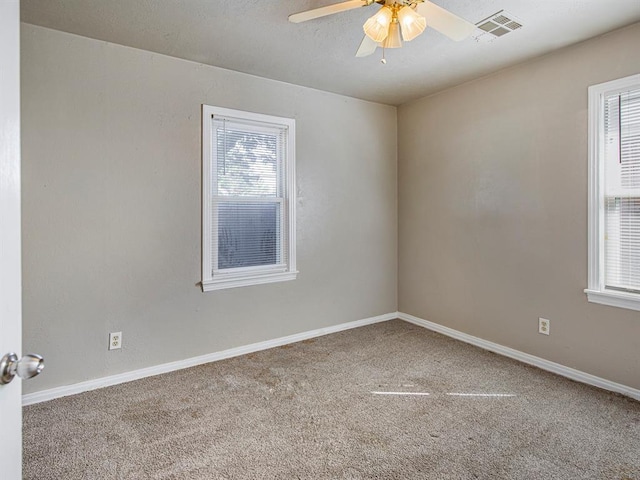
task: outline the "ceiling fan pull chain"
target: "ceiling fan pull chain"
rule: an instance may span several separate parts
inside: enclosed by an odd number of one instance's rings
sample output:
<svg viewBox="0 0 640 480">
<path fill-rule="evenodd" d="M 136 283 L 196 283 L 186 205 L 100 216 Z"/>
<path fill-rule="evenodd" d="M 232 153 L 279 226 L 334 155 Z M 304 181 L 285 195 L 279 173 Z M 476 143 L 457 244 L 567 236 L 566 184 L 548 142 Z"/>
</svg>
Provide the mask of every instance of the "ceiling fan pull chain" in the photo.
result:
<svg viewBox="0 0 640 480">
<path fill-rule="evenodd" d="M 382 50 L 382 57 L 381 62 L 384 66 L 387 62 L 385 56 L 385 48 L 383 45 Z"/>
</svg>

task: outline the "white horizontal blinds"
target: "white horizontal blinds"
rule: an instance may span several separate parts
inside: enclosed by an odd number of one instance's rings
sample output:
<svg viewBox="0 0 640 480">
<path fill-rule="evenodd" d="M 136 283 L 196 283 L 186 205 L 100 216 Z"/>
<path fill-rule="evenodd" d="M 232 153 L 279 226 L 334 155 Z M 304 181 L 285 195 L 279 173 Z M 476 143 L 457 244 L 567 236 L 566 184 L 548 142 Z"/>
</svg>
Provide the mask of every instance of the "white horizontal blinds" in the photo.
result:
<svg viewBox="0 0 640 480">
<path fill-rule="evenodd" d="M 634 89 L 605 96 L 604 123 L 604 150 L 605 158 L 604 173 L 605 177 L 604 188 L 605 240 L 604 244 L 605 287 L 612 289 L 640 292 L 640 89 Z"/>
<path fill-rule="evenodd" d="M 214 271 L 238 269 L 253 267 L 277 268 L 286 266 L 286 207 L 284 162 L 286 151 L 286 127 L 230 118 L 214 116 L 213 122 L 212 195 L 212 263 Z"/>
</svg>

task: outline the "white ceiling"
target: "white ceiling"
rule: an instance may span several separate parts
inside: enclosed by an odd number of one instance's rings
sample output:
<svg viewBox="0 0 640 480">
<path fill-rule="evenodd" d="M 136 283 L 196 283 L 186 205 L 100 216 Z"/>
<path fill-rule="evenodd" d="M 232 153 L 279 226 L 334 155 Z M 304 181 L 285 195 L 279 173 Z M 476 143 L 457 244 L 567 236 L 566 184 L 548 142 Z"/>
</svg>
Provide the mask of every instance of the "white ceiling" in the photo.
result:
<svg viewBox="0 0 640 480">
<path fill-rule="evenodd" d="M 33 24 L 260 76 L 383 103 L 397 105 L 592 37 L 640 21 L 640 0 L 432 0 L 437 4 L 474 23 L 504 9 L 522 21 L 525 27 L 489 43 L 476 42 L 473 38 L 457 43 L 430 29 L 399 50 L 387 50 L 387 65 L 380 64 L 381 52 L 365 58 L 353 57 L 363 36 L 362 23 L 377 10 L 377 6 L 366 7 L 298 24 L 288 23 L 289 14 L 338 2 L 340 0 L 21 0 L 22 21 Z"/>
</svg>

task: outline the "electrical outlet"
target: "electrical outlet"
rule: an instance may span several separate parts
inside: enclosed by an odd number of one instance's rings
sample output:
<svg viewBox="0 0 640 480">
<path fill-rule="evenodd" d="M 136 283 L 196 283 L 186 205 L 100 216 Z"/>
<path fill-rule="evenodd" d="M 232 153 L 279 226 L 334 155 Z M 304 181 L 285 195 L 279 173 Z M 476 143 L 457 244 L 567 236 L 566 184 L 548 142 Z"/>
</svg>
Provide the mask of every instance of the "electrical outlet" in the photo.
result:
<svg viewBox="0 0 640 480">
<path fill-rule="evenodd" d="M 122 345 L 122 332 L 113 332 L 109 334 L 109 350 L 121 349 Z"/>
<path fill-rule="evenodd" d="M 542 318 L 539 318 L 539 333 L 542 334 L 546 335 L 550 335 L 550 320 Z"/>
</svg>

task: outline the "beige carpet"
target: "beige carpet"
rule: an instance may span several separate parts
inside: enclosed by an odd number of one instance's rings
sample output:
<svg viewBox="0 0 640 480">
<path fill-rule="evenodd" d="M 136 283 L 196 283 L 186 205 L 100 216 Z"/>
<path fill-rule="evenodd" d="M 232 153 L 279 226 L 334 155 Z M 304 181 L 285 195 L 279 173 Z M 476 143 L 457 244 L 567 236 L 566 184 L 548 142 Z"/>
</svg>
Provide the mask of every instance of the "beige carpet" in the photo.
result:
<svg viewBox="0 0 640 480">
<path fill-rule="evenodd" d="M 24 479 L 364 479 L 591 479 L 640 480 L 640 403 L 564 379 L 397 320 L 339 333 L 304 342 L 27 407 L 24 412 Z M 402 392 L 416 395 L 382 394 L 374 392 Z"/>
</svg>

